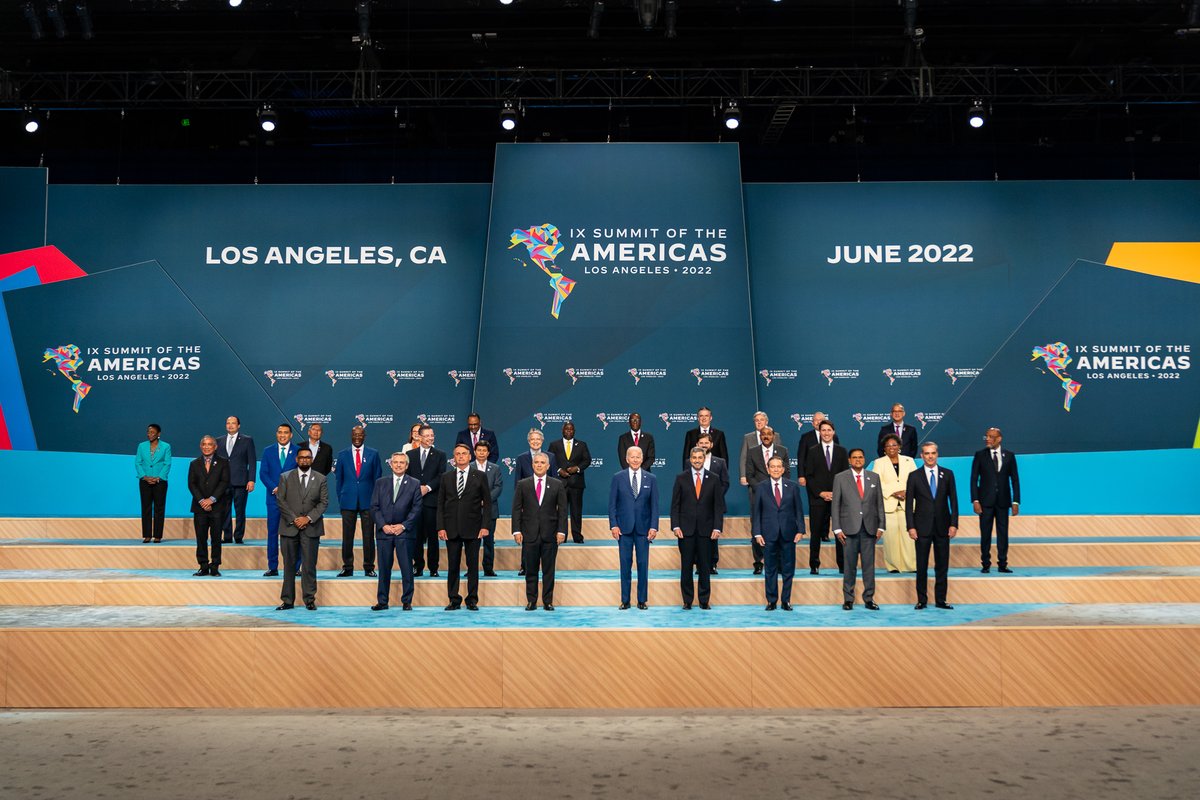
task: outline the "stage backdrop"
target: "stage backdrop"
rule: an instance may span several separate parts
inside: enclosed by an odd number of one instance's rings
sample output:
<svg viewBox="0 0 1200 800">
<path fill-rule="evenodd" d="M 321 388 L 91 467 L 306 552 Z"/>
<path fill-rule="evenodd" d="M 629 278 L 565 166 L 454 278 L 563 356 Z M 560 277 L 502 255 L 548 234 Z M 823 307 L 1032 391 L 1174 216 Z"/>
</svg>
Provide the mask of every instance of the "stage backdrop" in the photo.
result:
<svg viewBox="0 0 1200 800">
<path fill-rule="evenodd" d="M 593 458 L 585 500 L 585 514 L 606 514 L 609 483 L 617 469 L 617 438 L 628 429 L 629 413 L 638 412 L 656 444 L 654 469 L 660 477 L 667 502 L 674 475 L 682 469 L 684 430 L 695 426 L 695 412 L 702 403 L 714 409 L 716 427 L 727 429 L 755 405 L 745 240 L 736 145 L 500 145 L 497 156 L 484 286 L 475 404 L 498 433 L 509 472 L 531 429 L 542 430 L 548 442 L 561 437 L 563 421 L 573 420 L 577 438 L 587 442 Z M 749 513 L 744 490 L 730 491 L 731 513 Z"/>
</svg>

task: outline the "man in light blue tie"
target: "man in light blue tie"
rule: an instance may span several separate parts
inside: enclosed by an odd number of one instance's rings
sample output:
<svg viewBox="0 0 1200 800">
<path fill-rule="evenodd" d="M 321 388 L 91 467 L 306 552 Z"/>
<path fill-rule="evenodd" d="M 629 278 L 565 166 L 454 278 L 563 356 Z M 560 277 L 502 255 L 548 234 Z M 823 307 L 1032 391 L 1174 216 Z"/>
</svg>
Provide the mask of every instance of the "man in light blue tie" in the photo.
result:
<svg viewBox="0 0 1200 800">
<path fill-rule="evenodd" d="M 924 467 L 910 473 L 906 488 L 905 504 L 906 526 L 910 537 L 916 541 L 917 570 L 916 579 L 917 600 L 916 609 L 921 610 L 927 607 L 927 578 L 930 548 L 933 548 L 935 568 L 935 603 L 938 608 L 949 610 L 954 607 L 947 602 L 948 567 L 950 556 L 950 540 L 956 535 L 958 526 L 958 503 L 953 472 L 938 465 L 938 445 L 934 442 L 925 442 L 920 449 Z"/>
<path fill-rule="evenodd" d="M 609 504 L 609 522 L 612 536 L 619 543 L 621 587 L 621 611 L 630 608 L 633 557 L 636 552 L 638 577 L 637 590 L 637 605 L 640 610 L 647 609 L 649 554 L 649 543 L 656 538 L 659 524 L 659 511 L 657 485 L 653 475 L 642 468 L 644 457 L 640 447 L 632 446 L 626 449 L 625 457 L 628 467 L 616 473 L 611 482 Z"/>
<path fill-rule="evenodd" d="M 293 432 L 289 423 L 279 423 L 276 434 L 277 444 L 264 448 L 259 463 L 259 477 L 265 491 L 267 530 L 267 569 L 263 577 L 277 577 L 280 545 L 279 539 L 280 513 L 276 499 L 281 475 L 297 467 L 296 457 L 297 447 L 291 441 Z M 295 568 L 299 570 L 299 560 Z"/>
</svg>

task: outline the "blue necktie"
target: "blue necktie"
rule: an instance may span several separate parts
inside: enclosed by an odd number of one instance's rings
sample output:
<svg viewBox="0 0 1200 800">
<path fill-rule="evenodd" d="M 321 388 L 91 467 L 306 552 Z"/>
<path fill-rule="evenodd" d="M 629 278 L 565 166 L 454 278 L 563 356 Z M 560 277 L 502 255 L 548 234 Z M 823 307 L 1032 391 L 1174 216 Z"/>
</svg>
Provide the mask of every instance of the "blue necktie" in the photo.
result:
<svg viewBox="0 0 1200 800">
<path fill-rule="evenodd" d="M 937 486 L 937 476 L 936 469 L 930 470 L 930 486 L 931 494 L 936 498 Z"/>
</svg>

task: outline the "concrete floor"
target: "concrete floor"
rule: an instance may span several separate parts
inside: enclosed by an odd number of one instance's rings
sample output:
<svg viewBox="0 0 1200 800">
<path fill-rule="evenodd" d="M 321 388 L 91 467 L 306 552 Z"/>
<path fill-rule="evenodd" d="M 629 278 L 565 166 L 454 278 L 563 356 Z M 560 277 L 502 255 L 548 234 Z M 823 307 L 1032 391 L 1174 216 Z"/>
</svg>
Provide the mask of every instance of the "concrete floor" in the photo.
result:
<svg viewBox="0 0 1200 800">
<path fill-rule="evenodd" d="M 966 798 L 1196 798 L 1200 792 L 1200 708 L 863 710 L 787 712 L 645 712 L 641 713 L 513 712 L 0 711 L 0 798 L 216 798 L 352 800 L 356 798 L 683 798 Z"/>
</svg>

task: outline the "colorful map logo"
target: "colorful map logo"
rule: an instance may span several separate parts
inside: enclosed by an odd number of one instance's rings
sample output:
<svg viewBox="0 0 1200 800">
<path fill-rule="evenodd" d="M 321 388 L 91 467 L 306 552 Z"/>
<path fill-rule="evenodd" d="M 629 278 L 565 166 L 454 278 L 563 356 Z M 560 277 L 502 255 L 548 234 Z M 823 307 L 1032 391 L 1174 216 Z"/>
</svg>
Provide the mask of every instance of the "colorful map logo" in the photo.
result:
<svg viewBox="0 0 1200 800">
<path fill-rule="evenodd" d="M 73 344 L 51 348 L 45 348 L 43 356 L 43 362 L 54 360 L 58 371 L 64 378 L 70 382 L 74 390 L 73 412 L 78 413 L 82 401 L 88 394 L 92 387 L 77 376 L 76 372 L 83 364 L 80 348 Z"/>
<path fill-rule="evenodd" d="M 1031 360 L 1044 359 L 1046 368 L 1050 372 L 1060 381 L 1065 393 L 1063 405 L 1065 411 L 1070 412 L 1072 400 L 1077 396 L 1081 388 L 1081 384 L 1073 379 L 1065 369 L 1074 361 L 1070 356 L 1070 347 L 1061 341 L 1040 346 L 1036 346 L 1032 349 Z"/>
<path fill-rule="evenodd" d="M 563 301 L 568 297 L 575 285 L 575 280 L 565 277 L 556 267 L 554 258 L 564 250 L 564 246 L 559 242 L 559 229 L 552 224 L 546 223 L 526 229 L 515 229 L 510 236 L 510 250 L 520 245 L 525 247 L 531 260 L 549 277 L 549 284 L 554 291 L 551 308 L 551 315 L 558 320 Z M 513 259 L 524 266 L 529 264 L 519 259 Z"/>
</svg>

